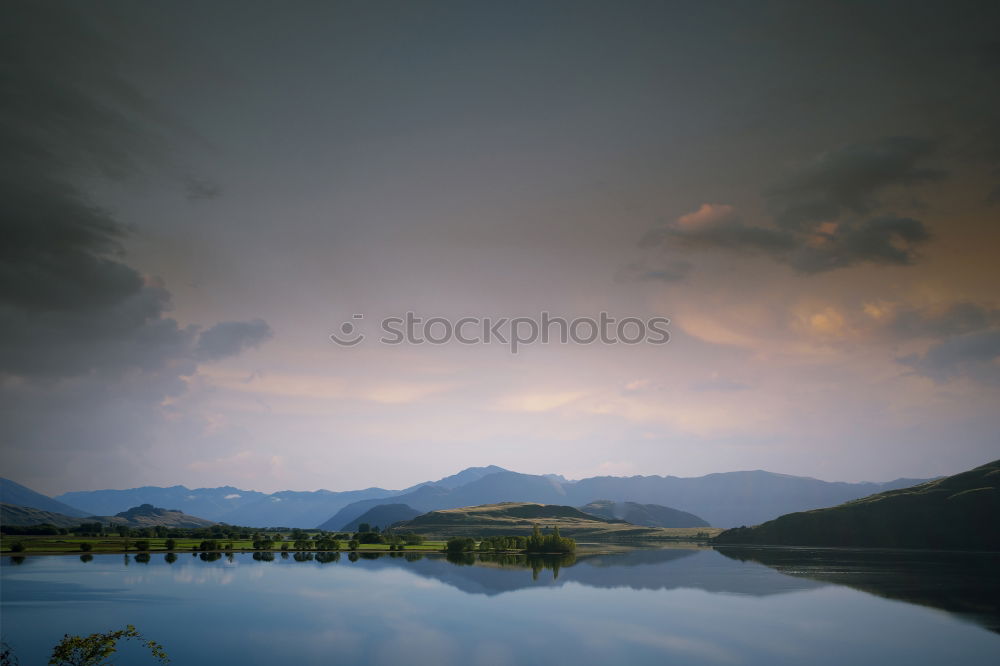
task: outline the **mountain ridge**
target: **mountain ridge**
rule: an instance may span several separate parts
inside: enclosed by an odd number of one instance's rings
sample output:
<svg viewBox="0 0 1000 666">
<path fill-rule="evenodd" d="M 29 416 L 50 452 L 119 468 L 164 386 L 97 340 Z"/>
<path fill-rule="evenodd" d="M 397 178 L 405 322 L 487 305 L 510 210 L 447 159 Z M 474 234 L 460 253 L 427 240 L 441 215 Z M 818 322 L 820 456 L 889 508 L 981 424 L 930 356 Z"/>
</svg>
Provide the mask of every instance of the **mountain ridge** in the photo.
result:
<svg viewBox="0 0 1000 666">
<path fill-rule="evenodd" d="M 586 513 L 602 517 L 617 518 L 636 525 L 651 527 L 681 528 L 692 527 L 710 527 L 709 523 L 695 514 L 656 504 L 641 504 L 633 502 L 615 502 L 608 500 L 598 500 L 577 508 Z"/>
<path fill-rule="evenodd" d="M 492 465 L 467 468 L 455 474 L 398 490 L 373 487 L 360 490 L 279 491 L 271 494 L 228 486 L 192 489 L 179 485 L 167 487 L 147 486 L 125 490 L 75 491 L 57 496 L 56 500 L 78 505 L 84 512 L 107 516 L 136 505 L 176 506 L 188 513 L 221 522 L 246 525 L 315 528 L 337 530 L 379 504 L 402 503 L 422 512 L 512 500 L 581 506 L 602 497 L 615 501 L 662 505 L 699 516 L 712 525 L 725 527 L 760 523 L 786 513 L 825 507 L 885 490 L 912 485 L 925 480 L 900 478 L 887 482 L 834 482 L 758 470 L 713 473 L 699 477 L 636 475 L 629 477 L 601 476 L 568 481 L 556 474 L 537 475 L 523 474 Z"/>
<path fill-rule="evenodd" d="M 825 508 L 787 514 L 753 527 L 741 527 L 728 530 L 715 538 L 718 544 L 907 548 L 1000 550 L 1000 531 L 995 529 L 1000 513 L 1000 459 L 963 472 L 902 489 L 893 489 Z"/>
<path fill-rule="evenodd" d="M 83 517 L 88 515 L 86 511 L 78 507 L 57 500 L 9 479 L 0 477 L 0 503 L 22 506 L 48 512 L 75 517 Z"/>
</svg>

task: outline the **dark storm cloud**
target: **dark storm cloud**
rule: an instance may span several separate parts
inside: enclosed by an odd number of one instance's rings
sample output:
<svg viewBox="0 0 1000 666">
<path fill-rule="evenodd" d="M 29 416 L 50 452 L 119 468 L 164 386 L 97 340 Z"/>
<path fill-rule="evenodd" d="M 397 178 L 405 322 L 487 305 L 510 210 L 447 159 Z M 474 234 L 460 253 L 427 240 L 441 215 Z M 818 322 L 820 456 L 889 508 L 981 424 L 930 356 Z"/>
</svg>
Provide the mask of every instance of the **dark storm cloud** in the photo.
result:
<svg viewBox="0 0 1000 666">
<path fill-rule="evenodd" d="M 810 234 L 792 234 L 797 246 L 790 254 L 777 254 L 776 258 L 787 263 L 802 273 L 817 273 L 862 263 L 889 265 L 909 265 L 915 261 L 917 247 L 928 240 L 930 235 L 924 224 L 916 219 L 890 216 L 864 220 L 851 220 L 838 223 L 833 230 L 812 229 Z"/>
<path fill-rule="evenodd" d="M 918 246 L 931 237 L 923 222 L 910 218 L 886 216 L 863 220 L 850 220 L 839 222 L 827 228 L 815 225 L 807 229 L 788 229 L 748 225 L 737 219 L 690 229 L 670 226 L 651 231 L 641 241 L 642 246 L 660 246 L 669 251 L 684 252 L 721 250 L 763 254 L 804 274 L 818 273 L 863 263 L 890 265 L 907 265 L 914 262 Z M 687 276 L 689 266 L 679 277 Z"/>
<path fill-rule="evenodd" d="M 197 326 L 182 326 L 168 316 L 172 298 L 164 284 L 127 264 L 121 247 L 131 230 L 92 202 L 81 184 L 100 176 L 123 180 L 138 172 L 157 174 L 168 161 L 162 140 L 176 131 L 170 120 L 117 72 L 128 55 L 116 52 L 72 5 L 41 3 L 9 3 L 0 30 L 0 149 L 5 157 L 0 166 L 0 418 L 5 465 L 16 477 L 74 461 L 83 473 L 107 460 L 84 455 L 95 450 L 122 461 L 130 455 L 140 457 L 167 398 L 183 394 L 199 363 L 224 358 L 267 338 L 270 330 L 263 321 L 226 322 L 200 333 Z"/>
<path fill-rule="evenodd" d="M 966 377 L 983 383 L 1000 384 L 1000 366 L 997 362 L 1000 357 L 1000 330 L 988 330 L 953 337 L 933 346 L 924 355 L 913 355 L 902 358 L 901 362 L 937 382 L 944 382 L 955 378 Z"/>
<path fill-rule="evenodd" d="M 652 230 L 641 239 L 640 246 L 651 246 L 666 245 L 670 247 L 698 250 L 717 249 L 730 249 L 760 251 L 773 254 L 782 254 L 793 250 L 796 244 L 792 233 L 780 230 L 746 225 L 738 218 L 734 216 L 716 220 L 691 228 L 680 226 L 670 226 Z"/>
<path fill-rule="evenodd" d="M 215 325 L 201 333 L 198 338 L 196 354 L 199 359 L 216 360 L 236 355 L 245 349 L 257 346 L 273 337 L 273 332 L 268 324 L 259 318 L 248 322 L 223 322 Z"/>
<path fill-rule="evenodd" d="M 913 338 L 929 338 L 937 340 L 923 355 L 914 354 L 897 360 L 936 382 L 943 382 L 957 378 L 966 378 L 985 383 L 1000 383 L 1000 365 L 996 364 L 1000 356 L 1000 310 L 966 302 L 952 304 L 944 309 L 907 309 L 896 313 L 889 324 L 889 330 L 902 339 Z"/>
<path fill-rule="evenodd" d="M 915 262 L 919 247 L 930 239 L 930 233 L 922 221 L 889 213 L 875 214 L 883 205 L 879 197 L 890 188 L 936 181 L 946 176 L 944 171 L 922 165 L 923 160 L 934 153 L 934 145 L 929 141 L 914 137 L 891 137 L 871 143 L 847 146 L 821 155 L 787 176 L 783 181 L 764 192 L 774 213 L 773 225 L 747 224 L 727 206 L 705 204 L 699 211 L 681 217 L 676 222 L 651 230 L 640 241 L 641 247 L 659 247 L 674 253 L 721 251 L 763 254 L 804 274 L 818 273 L 866 263 L 885 265 L 908 265 Z"/>
<path fill-rule="evenodd" d="M 1000 328 L 1000 310 L 987 308 L 974 303 L 961 302 L 952 304 L 943 310 L 907 309 L 896 313 L 889 326 L 890 330 L 902 338 L 928 337 L 935 338 L 943 338 L 977 332 L 993 328 Z"/>
<path fill-rule="evenodd" d="M 220 332 L 213 328 L 196 338 L 196 328 L 183 328 L 167 316 L 171 296 L 162 285 L 123 262 L 121 244 L 129 229 L 89 201 L 75 182 L 91 168 L 104 175 L 121 176 L 147 164 L 162 161 L 155 133 L 171 130 L 142 95 L 115 75 L 116 57 L 94 31 L 65 7 L 58 11 L 24 5 L 17 9 L 31 16 L 9 17 L 3 40 L 5 102 L 0 144 L 6 148 L 0 197 L 3 241 L 0 257 L 0 372 L 26 377 L 70 377 L 93 371 L 112 374 L 135 368 L 147 372 L 171 366 L 176 376 L 193 373 L 195 360 L 210 360 L 234 353 L 260 338 L 263 322 L 227 323 Z M 58 54 L 45 50 L 55 39 L 61 45 Z"/>
<path fill-rule="evenodd" d="M 891 187 L 915 185 L 940 180 L 946 176 L 945 171 L 923 164 L 935 151 L 934 143 L 924 138 L 908 136 L 886 137 L 876 141 L 845 146 L 820 155 L 796 169 L 781 182 L 764 192 L 774 212 L 776 224 L 785 228 L 800 228 L 811 223 L 837 219 L 844 214 L 865 215 L 880 205 L 879 196 Z"/>
</svg>

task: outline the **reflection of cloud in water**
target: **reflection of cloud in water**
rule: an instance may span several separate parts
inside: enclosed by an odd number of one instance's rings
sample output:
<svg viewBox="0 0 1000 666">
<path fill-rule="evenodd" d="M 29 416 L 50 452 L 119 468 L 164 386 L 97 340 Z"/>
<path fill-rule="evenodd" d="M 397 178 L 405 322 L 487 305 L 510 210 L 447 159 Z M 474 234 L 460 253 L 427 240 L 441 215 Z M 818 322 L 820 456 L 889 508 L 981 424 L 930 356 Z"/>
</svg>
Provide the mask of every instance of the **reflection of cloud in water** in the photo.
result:
<svg viewBox="0 0 1000 666">
<path fill-rule="evenodd" d="M 202 585 L 203 584 L 212 584 L 227 585 L 233 582 L 236 577 L 234 572 L 221 567 L 202 567 L 196 566 L 185 566 L 174 573 L 173 578 L 174 582 L 178 583 Z"/>
<path fill-rule="evenodd" d="M 482 641 L 473 648 L 473 652 L 471 656 L 471 663 L 475 666 L 495 666 L 503 664 L 516 664 L 517 661 L 513 652 L 508 645 L 497 641 Z"/>
<path fill-rule="evenodd" d="M 411 563 L 402 558 L 385 557 L 365 561 L 365 568 L 387 571 L 400 570 L 442 583 L 471 594 L 495 595 L 527 588 L 561 586 L 571 582 L 602 589 L 627 588 L 635 590 L 662 590 L 692 588 L 715 592 L 755 596 L 761 596 L 822 587 L 824 583 L 786 576 L 758 563 L 736 561 L 722 557 L 710 549 L 654 548 L 599 555 L 580 555 L 571 563 L 564 563 L 556 569 L 549 561 L 541 569 L 537 563 L 533 572 L 527 559 L 521 556 L 499 558 L 499 563 L 488 558 L 472 558 L 471 565 L 452 564 L 440 557 L 427 557 Z"/>
<path fill-rule="evenodd" d="M 670 653 L 696 658 L 700 664 L 706 661 L 717 663 L 735 663 L 741 660 L 738 655 L 711 642 L 690 637 L 667 633 L 659 629 L 617 622 L 604 622 L 600 624 L 583 623 L 578 628 L 583 636 L 605 633 L 612 635 L 616 641 L 624 641 L 652 647 Z"/>
<path fill-rule="evenodd" d="M 415 655 L 419 655 L 421 663 L 459 663 L 457 641 L 442 631 L 418 621 L 411 616 L 397 618 L 387 621 L 384 626 L 391 629 L 377 647 L 375 663 L 409 663 Z"/>
<path fill-rule="evenodd" d="M 123 603 L 146 603 L 152 600 L 162 600 L 159 596 L 140 594 L 126 588 L 92 588 L 84 584 L 34 580 L 9 577 L 4 579 L 2 593 L 4 606 L 19 604 L 35 604 L 41 602 L 101 602 L 118 604 Z"/>
</svg>

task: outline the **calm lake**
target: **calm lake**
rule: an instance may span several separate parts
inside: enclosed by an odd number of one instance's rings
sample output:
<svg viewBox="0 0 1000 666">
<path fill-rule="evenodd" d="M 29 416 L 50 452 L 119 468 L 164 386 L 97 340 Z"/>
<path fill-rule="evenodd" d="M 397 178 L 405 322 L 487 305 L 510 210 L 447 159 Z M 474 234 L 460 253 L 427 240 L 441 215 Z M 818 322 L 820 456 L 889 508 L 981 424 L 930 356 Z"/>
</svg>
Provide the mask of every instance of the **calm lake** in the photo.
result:
<svg viewBox="0 0 1000 666">
<path fill-rule="evenodd" d="M 146 562 L 121 555 L 96 555 L 86 562 L 75 556 L 2 557 L 2 634 L 25 666 L 45 663 L 52 647 L 65 633 L 84 634 L 132 625 L 164 645 L 174 664 L 358 663 L 363 664 L 796 664 L 1000 664 L 1000 568 L 997 555 L 954 555 L 923 553 L 677 547 L 640 549 L 531 562 L 522 557 L 448 558 L 412 553 L 354 558 L 346 554 L 302 554 L 263 561 L 248 553 L 218 559 L 178 552 L 173 562 L 160 552 Z M 134 647 L 124 647 L 119 664 L 153 663 L 152 659 Z"/>
</svg>

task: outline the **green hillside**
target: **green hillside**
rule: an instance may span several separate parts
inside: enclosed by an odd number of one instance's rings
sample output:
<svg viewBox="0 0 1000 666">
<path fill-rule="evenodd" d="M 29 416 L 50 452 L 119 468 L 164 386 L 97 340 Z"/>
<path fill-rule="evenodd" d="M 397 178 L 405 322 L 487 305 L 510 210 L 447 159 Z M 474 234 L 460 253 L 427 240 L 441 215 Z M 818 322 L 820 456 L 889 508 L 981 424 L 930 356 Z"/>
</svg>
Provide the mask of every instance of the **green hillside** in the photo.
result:
<svg viewBox="0 0 1000 666">
<path fill-rule="evenodd" d="M 642 504 L 628 501 L 624 502 L 616 502 L 609 500 L 597 500 L 579 508 L 586 513 L 605 518 L 617 518 L 635 525 L 651 527 L 708 527 L 709 523 L 696 515 L 669 507 L 653 504 Z"/>
<path fill-rule="evenodd" d="M 145 527 L 161 526 L 183 528 L 207 527 L 216 524 L 212 521 L 185 514 L 179 511 L 159 508 L 147 504 L 129 509 L 114 516 L 106 516 L 74 517 L 24 506 L 2 503 L 0 507 L 0 524 L 7 526 L 16 526 L 20 527 L 47 524 L 59 527 L 76 527 L 82 523 L 97 522 L 112 526 Z"/>
<path fill-rule="evenodd" d="M 399 522 L 418 517 L 422 513 L 404 504 L 381 504 L 370 509 L 356 519 L 340 527 L 339 531 L 350 532 L 355 532 L 359 530 L 359 526 L 365 524 L 373 526 L 387 527 Z"/>
<path fill-rule="evenodd" d="M 652 528 L 633 525 L 622 520 L 598 517 L 569 506 L 516 502 L 503 503 L 434 511 L 396 525 L 398 531 L 412 531 L 435 537 L 468 536 L 529 535 L 535 523 L 544 529 L 558 526 L 563 536 L 576 538 L 609 539 L 679 539 L 718 534 L 719 530 L 711 528 L 689 529 Z"/>
<path fill-rule="evenodd" d="M 925 548 L 1000 550 L 1000 459 L 966 472 L 907 488 L 880 493 L 829 508 L 789 514 L 752 528 L 742 527 L 725 531 L 713 540 L 720 544 L 754 544 L 816 546 Z"/>
<path fill-rule="evenodd" d="M 206 527 L 216 524 L 212 521 L 186 514 L 180 511 L 160 508 L 147 504 L 143 504 L 106 519 L 109 523 L 125 525 L 132 527 L 145 527 L 160 526 L 186 528 Z"/>
<path fill-rule="evenodd" d="M 0 524 L 7 526 L 15 526 L 19 527 L 46 524 L 53 525 L 57 527 L 74 527 L 87 520 L 79 517 L 75 517 L 25 506 L 3 503 L 0 506 Z"/>
</svg>

